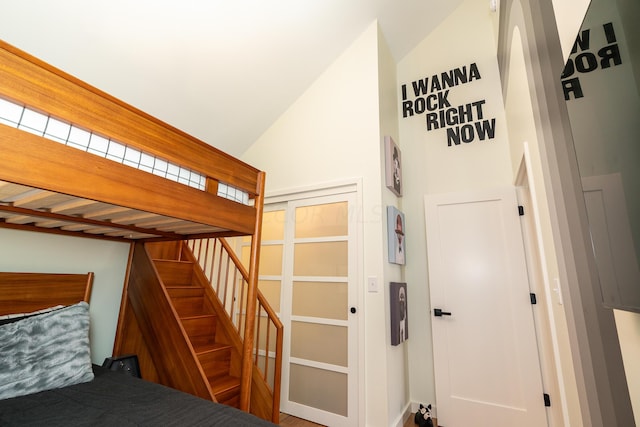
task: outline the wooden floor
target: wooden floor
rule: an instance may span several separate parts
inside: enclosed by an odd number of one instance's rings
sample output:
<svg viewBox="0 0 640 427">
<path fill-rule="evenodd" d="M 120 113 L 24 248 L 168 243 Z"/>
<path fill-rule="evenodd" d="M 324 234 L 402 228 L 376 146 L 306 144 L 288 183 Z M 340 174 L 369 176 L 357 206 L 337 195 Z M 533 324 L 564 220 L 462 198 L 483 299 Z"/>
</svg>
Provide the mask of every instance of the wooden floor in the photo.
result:
<svg viewBox="0 0 640 427">
<path fill-rule="evenodd" d="M 293 416 L 287 414 L 281 413 L 280 416 L 280 422 L 279 426 L 284 427 L 319 427 L 317 426 L 324 427 L 320 424 L 317 424 L 303 419 L 297 418 Z"/>
<path fill-rule="evenodd" d="M 324 427 L 324 426 L 305 420 L 298 418 L 292 416 L 287 414 L 281 413 L 280 418 L 280 426 L 287 427 Z M 413 416 L 410 416 L 405 423 L 403 427 L 413 427 L 416 425 L 413 420 Z"/>
</svg>

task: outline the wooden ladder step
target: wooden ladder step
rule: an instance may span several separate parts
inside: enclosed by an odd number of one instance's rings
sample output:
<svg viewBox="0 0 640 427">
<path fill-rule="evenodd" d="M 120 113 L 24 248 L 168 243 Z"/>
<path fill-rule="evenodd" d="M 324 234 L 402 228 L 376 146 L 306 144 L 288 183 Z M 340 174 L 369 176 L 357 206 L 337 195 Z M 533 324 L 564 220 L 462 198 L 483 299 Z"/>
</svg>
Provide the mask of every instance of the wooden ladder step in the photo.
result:
<svg viewBox="0 0 640 427">
<path fill-rule="evenodd" d="M 182 286 L 171 285 L 164 287 L 172 298 L 200 297 L 204 296 L 205 292 L 204 288 L 195 286 L 188 285 Z"/>
<path fill-rule="evenodd" d="M 201 345 L 194 349 L 197 355 L 205 355 L 218 353 L 223 352 L 230 351 L 231 347 L 230 345 L 221 343 L 209 343 L 211 344 Z"/>
<path fill-rule="evenodd" d="M 196 351 L 198 359 L 209 381 L 214 381 L 219 378 L 223 378 L 229 375 L 231 363 L 231 347 L 228 345 L 216 343 L 208 346 L 199 347 Z"/>
<path fill-rule="evenodd" d="M 190 339 L 191 343 L 198 352 L 199 347 L 205 349 L 216 345 L 215 338 L 217 327 L 217 316 L 214 314 L 204 314 L 206 315 L 189 316 L 181 318 L 182 325 Z"/>
<path fill-rule="evenodd" d="M 174 307 L 182 319 L 202 315 L 213 315 L 213 309 L 205 301 L 205 291 L 203 288 L 192 286 L 167 286 L 166 289 L 172 301 Z"/>
<path fill-rule="evenodd" d="M 188 286 L 193 285 L 193 263 L 186 261 L 162 260 L 155 259 L 154 263 L 165 286 Z"/>
<path fill-rule="evenodd" d="M 210 382 L 211 387 L 215 397 L 218 402 L 224 404 L 237 407 L 239 403 L 240 379 L 236 377 L 228 376 L 213 378 Z"/>
</svg>

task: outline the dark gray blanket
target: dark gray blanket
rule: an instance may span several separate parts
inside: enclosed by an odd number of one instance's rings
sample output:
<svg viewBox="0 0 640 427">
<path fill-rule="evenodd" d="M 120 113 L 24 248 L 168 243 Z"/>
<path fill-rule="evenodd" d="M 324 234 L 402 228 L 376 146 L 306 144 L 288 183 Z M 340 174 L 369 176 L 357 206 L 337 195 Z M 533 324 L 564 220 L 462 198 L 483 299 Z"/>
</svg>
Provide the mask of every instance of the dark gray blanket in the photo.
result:
<svg viewBox="0 0 640 427">
<path fill-rule="evenodd" d="M 95 379 L 89 382 L 15 398 L 0 400 L 0 426 L 45 426 L 49 427 L 62 426 L 180 426 L 275 426 L 270 423 L 231 407 L 215 403 L 175 390 L 117 372 L 113 372 L 94 365 Z"/>
</svg>

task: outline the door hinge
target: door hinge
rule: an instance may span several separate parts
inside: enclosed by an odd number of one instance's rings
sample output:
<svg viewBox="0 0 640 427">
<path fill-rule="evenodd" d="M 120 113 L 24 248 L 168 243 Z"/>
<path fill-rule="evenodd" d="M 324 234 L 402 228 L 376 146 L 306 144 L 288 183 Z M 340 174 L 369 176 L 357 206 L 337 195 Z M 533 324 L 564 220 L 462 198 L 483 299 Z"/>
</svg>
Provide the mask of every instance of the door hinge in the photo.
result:
<svg viewBox="0 0 640 427">
<path fill-rule="evenodd" d="M 521 205 L 519 205 L 518 208 L 518 212 L 519 216 L 523 216 L 524 214 L 524 207 Z"/>
<path fill-rule="evenodd" d="M 544 403 L 545 407 L 550 407 L 551 405 L 550 398 L 549 394 L 545 393 L 543 395 L 544 399 Z"/>
<path fill-rule="evenodd" d="M 537 304 L 537 300 L 536 295 L 535 293 L 530 293 L 530 300 L 532 305 L 533 305 Z"/>
</svg>

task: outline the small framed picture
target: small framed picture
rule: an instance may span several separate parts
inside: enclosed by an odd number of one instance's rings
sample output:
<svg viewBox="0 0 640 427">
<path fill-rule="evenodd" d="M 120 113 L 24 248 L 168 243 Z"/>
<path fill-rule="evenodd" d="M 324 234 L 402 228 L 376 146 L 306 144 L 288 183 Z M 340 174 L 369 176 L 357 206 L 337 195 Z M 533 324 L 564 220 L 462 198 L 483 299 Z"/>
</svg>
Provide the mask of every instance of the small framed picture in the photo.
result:
<svg viewBox="0 0 640 427">
<path fill-rule="evenodd" d="M 395 346 L 398 345 L 408 339 L 408 315 L 407 304 L 407 284 L 399 282 L 390 282 L 390 310 L 391 340 L 391 344 Z"/>
<path fill-rule="evenodd" d="M 386 185 L 392 192 L 398 196 L 402 196 L 402 184 L 401 161 L 401 153 L 399 148 L 391 136 L 385 136 L 384 145 L 385 143 L 385 181 Z"/>
<path fill-rule="evenodd" d="M 396 264 L 405 265 L 406 261 L 405 244 L 405 217 L 403 213 L 393 206 L 388 206 L 387 211 L 388 248 L 388 261 Z"/>
</svg>

